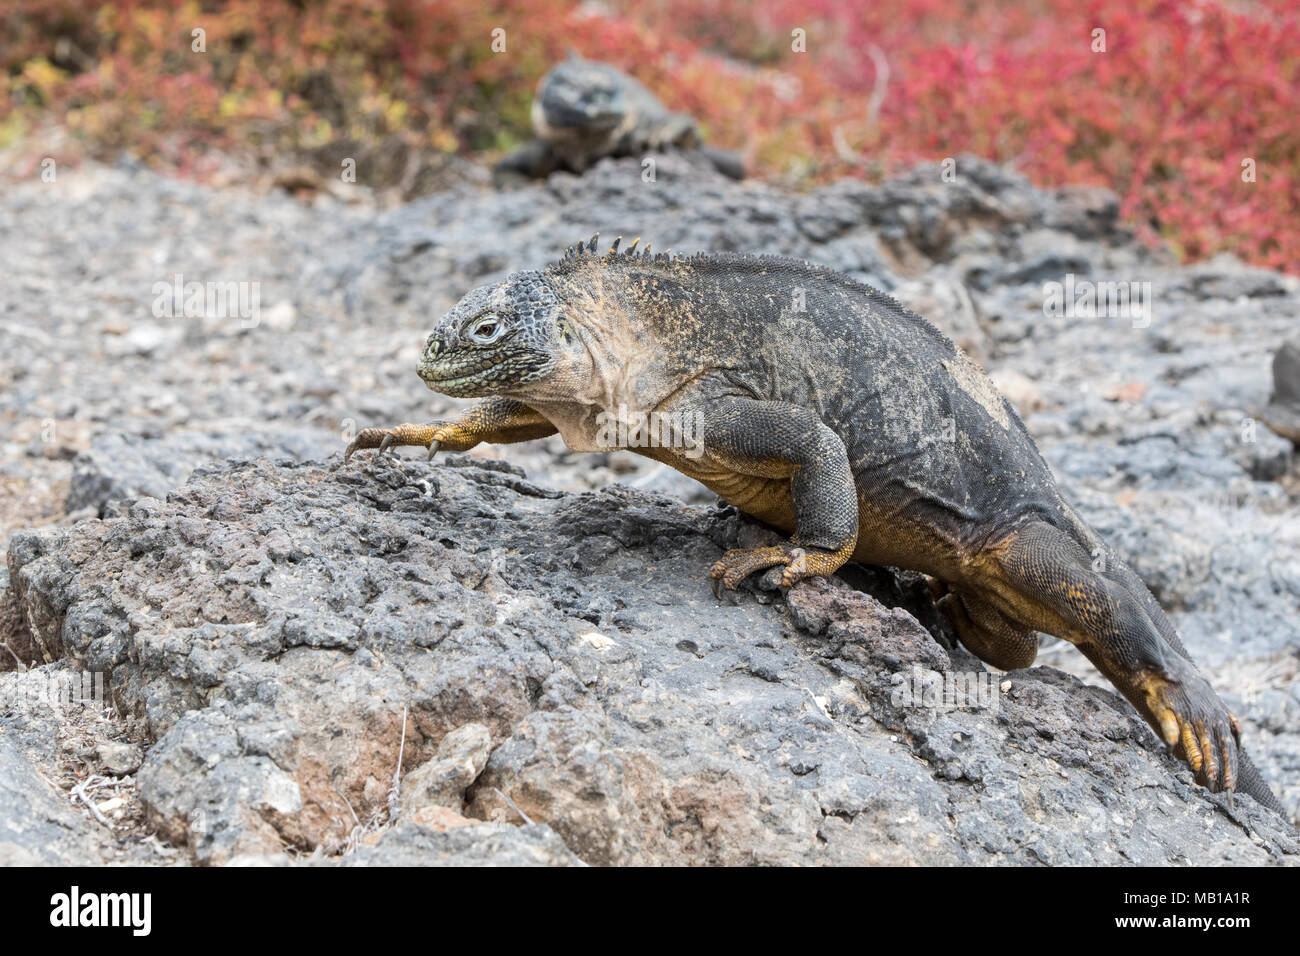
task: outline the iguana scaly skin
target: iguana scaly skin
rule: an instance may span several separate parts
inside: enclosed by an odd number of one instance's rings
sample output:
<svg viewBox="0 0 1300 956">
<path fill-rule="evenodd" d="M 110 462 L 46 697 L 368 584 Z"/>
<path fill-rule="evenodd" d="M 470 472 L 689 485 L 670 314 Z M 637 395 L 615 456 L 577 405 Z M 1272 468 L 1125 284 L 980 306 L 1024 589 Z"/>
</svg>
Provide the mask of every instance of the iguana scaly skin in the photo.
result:
<svg viewBox="0 0 1300 956">
<path fill-rule="evenodd" d="M 704 146 L 694 118 L 669 111 L 642 83 L 606 64 L 574 57 L 557 65 L 541 79 L 532 105 L 531 120 L 536 139 L 500 160 L 493 173 L 500 182 L 512 173 L 540 179 L 560 169 L 579 174 L 603 156 L 636 156 L 669 149 L 693 150 L 706 157 L 721 173 L 736 179 L 743 179 L 743 167 L 736 154 Z"/>
<path fill-rule="evenodd" d="M 635 424 L 655 413 L 662 422 L 698 422 L 703 447 L 630 447 L 700 481 L 741 510 L 791 534 L 786 545 L 726 553 L 710 571 L 728 589 L 756 570 L 784 586 L 836 571 L 847 559 L 923 571 L 946 591 L 940 603 L 965 647 L 999 669 L 1027 668 L 1037 656 L 1036 630 L 1069 639 L 1106 675 L 1209 789 L 1240 789 L 1276 811 L 1282 808 L 1239 746 L 1239 725 L 1189 659 L 1176 631 L 1142 581 L 1063 501 L 1050 470 L 1017 415 L 983 372 L 935 328 L 882 293 L 823 267 L 788 258 L 718 254 L 681 258 L 613 249 L 600 256 L 592 239 L 543 272 L 527 271 L 470 292 L 440 321 L 428 340 L 417 371 L 431 389 L 456 397 L 488 397 L 459 421 L 364 430 L 346 450 L 411 444 L 456 451 L 559 434 L 574 451 L 609 450 L 610 420 Z"/>
</svg>

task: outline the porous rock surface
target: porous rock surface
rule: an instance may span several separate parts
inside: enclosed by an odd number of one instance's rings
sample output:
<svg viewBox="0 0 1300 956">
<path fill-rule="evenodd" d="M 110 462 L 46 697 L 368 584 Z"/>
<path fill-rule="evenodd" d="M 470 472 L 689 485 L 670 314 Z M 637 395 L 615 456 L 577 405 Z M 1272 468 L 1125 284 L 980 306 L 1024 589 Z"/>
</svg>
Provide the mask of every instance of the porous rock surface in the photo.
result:
<svg viewBox="0 0 1300 956">
<path fill-rule="evenodd" d="M 1047 667 L 988 678 L 989 696 L 950 710 L 924 688 L 982 668 L 924 628 L 912 614 L 838 581 L 805 583 L 781 600 L 747 591 L 718 601 L 701 573 L 724 549 L 769 533 L 730 511 L 712 511 L 622 488 L 565 495 L 535 485 L 504 463 L 457 458 L 433 464 L 386 458 L 345 465 L 251 461 L 206 466 L 165 500 L 138 498 L 123 516 L 15 536 L 10 553 L 11 584 L 41 647 L 106 673 L 111 703 L 142 718 L 150 745 L 136 779 L 151 826 L 202 864 L 294 853 L 342 855 L 357 825 L 381 836 L 359 850 L 363 859 L 458 861 L 473 836 L 501 844 L 503 859 L 587 863 L 1260 863 L 1297 851 L 1288 824 L 1243 797 L 1229 803 L 1198 788 L 1118 696 Z M 892 579 L 883 596 L 907 603 L 907 580 Z"/>
</svg>

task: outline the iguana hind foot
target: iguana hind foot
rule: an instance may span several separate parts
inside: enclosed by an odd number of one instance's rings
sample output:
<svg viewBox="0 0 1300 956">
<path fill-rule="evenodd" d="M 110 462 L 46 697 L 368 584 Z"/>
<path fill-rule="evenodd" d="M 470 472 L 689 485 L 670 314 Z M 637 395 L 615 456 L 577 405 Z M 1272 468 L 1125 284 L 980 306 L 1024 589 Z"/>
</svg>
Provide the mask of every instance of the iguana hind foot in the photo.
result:
<svg viewBox="0 0 1300 956">
<path fill-rule="evenodd" d="M 806 578 L 831 574 L 844 564 L 852 550 L 852 541 L 846 549 L 832 551 L 815 547 L 802 547 L 789 542 L 783 544 L 753 549 L 734 549 L 725 553 L 710 569 L 710 577 L 715 583 L 715 593 L 720 593 L 721 586 L 733 591 L 748 574 L 765 569 L 773 569 L 765 579 L 765 585 L 789 587 Z"/>
<path fill-rule="evenodd" d="M 1070 534 L 1045 522 L 1033 521 L 1016 530 L 996 550 L 999 575 L 1010 588 L 1015 620 L 1022 626 L 1068 638 L 1120 690 L 1178 757 L 1190 766 L 1197 782 L 1214 792 L 1233 789 L 1237 782 L 1239 725 L 1179 645 L 1171 645 L 1150 615 L 1163 613 L 1135 593 L 1122 566 L 1108 571 L 1095 569 L 1093 556 Z"/>
</svg>

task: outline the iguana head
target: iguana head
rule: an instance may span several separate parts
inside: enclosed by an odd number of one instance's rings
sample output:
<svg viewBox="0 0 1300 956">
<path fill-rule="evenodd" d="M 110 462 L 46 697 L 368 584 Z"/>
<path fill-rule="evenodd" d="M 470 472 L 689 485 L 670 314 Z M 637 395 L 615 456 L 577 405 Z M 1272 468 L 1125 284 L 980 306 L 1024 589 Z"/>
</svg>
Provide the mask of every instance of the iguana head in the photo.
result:
<svg viewBox="0 0 1300 956">
<path fill-rule="evenodd" d="M 533 271 L 515 273 L 502 282 L 472 289 L 439 322 L 427 340 L 417 371 L 430 389 L 454 397 L 472 397 L 518 393 L 520 388 L 552 376 L 574 339 L 563 321 L 560 298 L 544 273 Z"/>
<path fill-rule="evenodd" d="M 628 95 L 630 79 L 613 68 L 601 63 L 579 59 L 572 59 L 556 66 L 543 78 L 534 101 L 534 124 L 541 136 L 587 135 L 614 130 L 622 124 L 632 107 Z"/>
<path fill-rule="evenodd" d="M 610 346 L 628 331 L 617 291 L 634 271 L 673 267 L 681 261 L 664 254 L 652 255 L 649 246 L 637 253 L 638 239 L 620 253 L 620 236 L 602 257 L 597 251 L 598 234 L 569 248 L 562 259 L 544 271 L 524 271 L 512 274 L 503 281 L 471 290 L 440 320 L 427 340 L 417 370 L 430 389 L 454 397 L 483 397 L 497 395 L 518 398 L 568 400 L 595 381 L 617 379 L 636 349 L 625 342 L 616 348 Z"/>
</svg>

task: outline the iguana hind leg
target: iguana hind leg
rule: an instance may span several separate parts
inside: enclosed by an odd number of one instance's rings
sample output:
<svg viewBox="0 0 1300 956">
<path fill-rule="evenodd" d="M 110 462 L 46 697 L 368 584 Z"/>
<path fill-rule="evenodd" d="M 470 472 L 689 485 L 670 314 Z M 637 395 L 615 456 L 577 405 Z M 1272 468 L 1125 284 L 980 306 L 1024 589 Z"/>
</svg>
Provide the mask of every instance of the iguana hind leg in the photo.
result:
<svg viewBox="0 0 1300 956">
<path fill-rule="evenodd" d="M 389 428 L 368 428 L 359 433 L 344 451 L 344 462 L 358 449 L 378 449 L 380 453 L 394 446 L 420 446 L 429 448 L 430 459 L 439 450 L 466 451 L 483 442 L 497 444 L 512 443 L 546 437 L 556 432 L 555 426 L 538 412 L 516 400 L 494 396 L 471 407 L 463 418 L 456 422 L 437 421 L 425 424 L 404 424 Z"/>
<path fill-rule="evenodd" d="M 952 625 L 963 645 L 983 661 L 1003 670 L 1014 670 L 1031 666 L 1037 655 L 1038 643 L 1036 635 L 1030 630 L 1017 626 L 988 603 L 970 595 L 953 592 L 946 595 L 938 602 L 938 606 Z"/>
<path fill-rule="evenodd" d="M 1003 586 L 998 588 L 1002 612 L 1022 626 L 1069 639 L 1121 691 L 1180 758 L 1189 764 L 1198 782 L 1215 792 L 1235 787 L 1238 773 L 1238 724 L 1191 661 L 1163 637 L 1142 600 L 1123 576 L 1092 568 L 1092 556 L 1069 534 L 1044 522 L 1034 521 L 1019 528 L 991 551 Z"/>
</svg>

